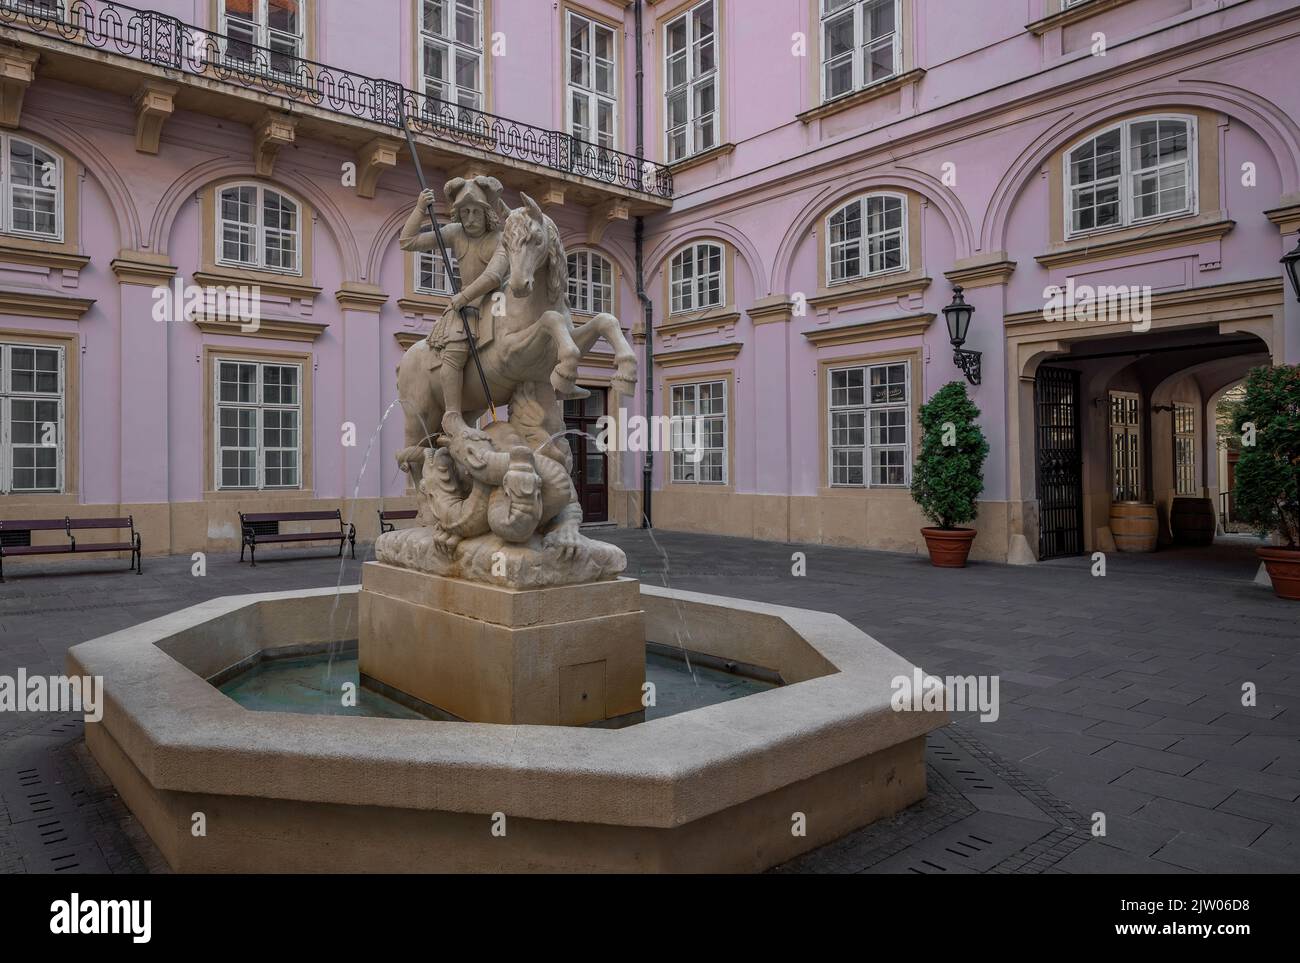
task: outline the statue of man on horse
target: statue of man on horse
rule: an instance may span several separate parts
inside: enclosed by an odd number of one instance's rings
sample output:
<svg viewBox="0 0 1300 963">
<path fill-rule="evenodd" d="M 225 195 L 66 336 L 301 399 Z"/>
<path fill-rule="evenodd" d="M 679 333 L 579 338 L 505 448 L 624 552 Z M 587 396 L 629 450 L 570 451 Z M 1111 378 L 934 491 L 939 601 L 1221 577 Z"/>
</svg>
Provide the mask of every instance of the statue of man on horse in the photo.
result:
<svg viewBox="0 0 1300 963">
<path fill-rule="evenodd" d="M 602 337 L 614 348 L 613 393 L 630 396 L 638 379 L 635 355 L 616 316 L 601 312 L 576 325 L 568 301 L 568 261 L 556 225 L 528 195 L 514 211 L 504 205 L 500 181 L 482 176 L 449 180 L 444 189 L 456 223 L 422 232 L 434 196 L 423 191 L 400 236 L 403 251 L 441 251 L 438 234 L 458 263 L 461 287 L 451 277 L 452 303 L 428 336 L 408 348 L 398 368 L 399 397 L 406 417 L 406 447 L 396 454 L 400 466 L 420 479 L 422 528 L 382 534 L 376 549 L 379 560 L 430 572 L 520 587 L 571 583 L 617 577 L 627 562 L 620 549 L 584 538 L 578 531 L 583 512 L 571 482 L 572 454 L 566 439 L 561 400 L 588 396 L 577 383 L 580 357 Z M 495 402 L 510 406 L 508 422 L 496 421 Z M 490 410 L 493 422 L 483 430 L 471 427 Z M 495 491 L 504 484 L 508 498 Z"/>
</svg>

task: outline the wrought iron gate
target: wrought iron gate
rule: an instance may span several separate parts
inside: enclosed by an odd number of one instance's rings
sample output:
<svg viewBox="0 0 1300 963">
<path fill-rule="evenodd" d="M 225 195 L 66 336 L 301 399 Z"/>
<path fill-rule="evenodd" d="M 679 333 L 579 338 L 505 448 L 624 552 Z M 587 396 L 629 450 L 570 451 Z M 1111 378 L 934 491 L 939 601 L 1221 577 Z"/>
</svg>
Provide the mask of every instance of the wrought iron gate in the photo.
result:
<svg viewBox="0 0 1300 963">
<path fill-rule="evenodd" d="M 1080 554 L 1083 550 L 1082 530 L 1081 437 L 1079 395 L 1079 373 L 1070 369 L 1039 367 L 1035 383 L 1037 490 L 1039 509 L 1039 559 L 1045 559 Z"/>
</svg>

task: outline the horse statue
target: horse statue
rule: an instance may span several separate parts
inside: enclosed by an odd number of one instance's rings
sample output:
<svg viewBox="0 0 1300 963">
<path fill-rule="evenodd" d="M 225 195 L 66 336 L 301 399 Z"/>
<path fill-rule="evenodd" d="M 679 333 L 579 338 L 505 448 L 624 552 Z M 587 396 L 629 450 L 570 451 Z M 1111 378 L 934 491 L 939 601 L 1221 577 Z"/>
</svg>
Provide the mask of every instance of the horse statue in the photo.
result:
<svg viewBox="0 0 1300 963">
<path fill-rule="evenodd" d="M 516 587 L 535 587 L 616 578 L 627 562 L 619 548 L 589 539 L 578 532 L 583 513 L 571 480 L 572 452 L 566 440 L 561 400 L 588 396 L 577 383 L 579 359 L 602 337 L 614 348 L 615 375 L 610 386 L 619 395 L 631 395 L 638 379 L 635 354 L 614 314 L 600 312 L 581 325 L 575 324 L 568 301 L 568 261 L 556 225 L 526 193 L 521 206 L 509 212 L 502 228 L 501 241 L 510 263 L 510 276 L 501 298 L 494 300 L 494 336 L 477 354 L 494 403 L 509 406 L 509 421 L 492 424 L 453 439 L 440 431 L 445 407 L 438 378 L 433 373 L 434 350 L 424 338 L 408 347 L 397 369 L 399 397 L 405 416 L 405 447 L 395 455 L 401 468 L 417 477 L 422 503 L 415 528 L 385 533 L 375 545 L 378 559 L 423 571 Z M 473 362 L 465 368 L 462 402 L 469 423 L 476 423 L 491 407 Z"/>
</svg>

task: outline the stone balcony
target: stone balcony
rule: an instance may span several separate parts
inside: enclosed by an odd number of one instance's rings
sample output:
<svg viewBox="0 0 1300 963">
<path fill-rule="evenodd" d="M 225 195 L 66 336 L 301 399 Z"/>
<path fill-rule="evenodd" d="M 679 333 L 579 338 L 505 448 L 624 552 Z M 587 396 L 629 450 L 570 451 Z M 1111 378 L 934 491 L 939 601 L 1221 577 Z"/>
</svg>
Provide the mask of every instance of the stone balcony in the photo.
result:
<svg viewBox="0 0 1300 963">
<path fill-rule="evenodd" d="M 278 148 L 303 137 L 335 144 L 356 154 L 359 193 L 372 197 L 379 175 L 395 166 L 405 145 L 403 120 L 411 125 L 423 162 L 443 170 L 491 174 L 511 188 L 536 194 L 541 202 L 585 206 L 593 217 L 612 220 L 661 212 L 672 207 L 672 176 L 667 167 L 579 140 L 569 135 L 437 100 L 393 82 L 245 45 L 236 58 L 225 37 L 162 14 L 111 2 L 65 3 L 61 17 L 32 0 L 5 0 L 0 5 L 0 124 L 17 127 L 24 91 L 39 76 L 131 97 L 137 113 L 137 148 L 157 154 L 162 129 L 173 111 L 185 110 L 246 124 L 253 130 L 257 167 L 269 175 Z"/>
</svg>

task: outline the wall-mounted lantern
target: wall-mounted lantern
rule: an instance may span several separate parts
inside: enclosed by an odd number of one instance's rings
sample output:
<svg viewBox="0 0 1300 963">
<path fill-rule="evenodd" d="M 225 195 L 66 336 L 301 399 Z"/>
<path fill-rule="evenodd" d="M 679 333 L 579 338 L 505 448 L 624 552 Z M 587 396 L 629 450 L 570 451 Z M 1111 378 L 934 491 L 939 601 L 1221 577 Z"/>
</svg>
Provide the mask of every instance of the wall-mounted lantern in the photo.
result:
<svg viewBox="0 0 1300 963">
<path fill-rule="evenodd" d="M 963 300 L 963 287 L 955 285 L 953 289 L 954 301 L 943 309 L 954 351 L 954 364 L 962 371 L 969 383 L 976 386 L 981 382 L 981 352 L 962 349 L 966 340 L 974 308 Z"/>
</svg>

